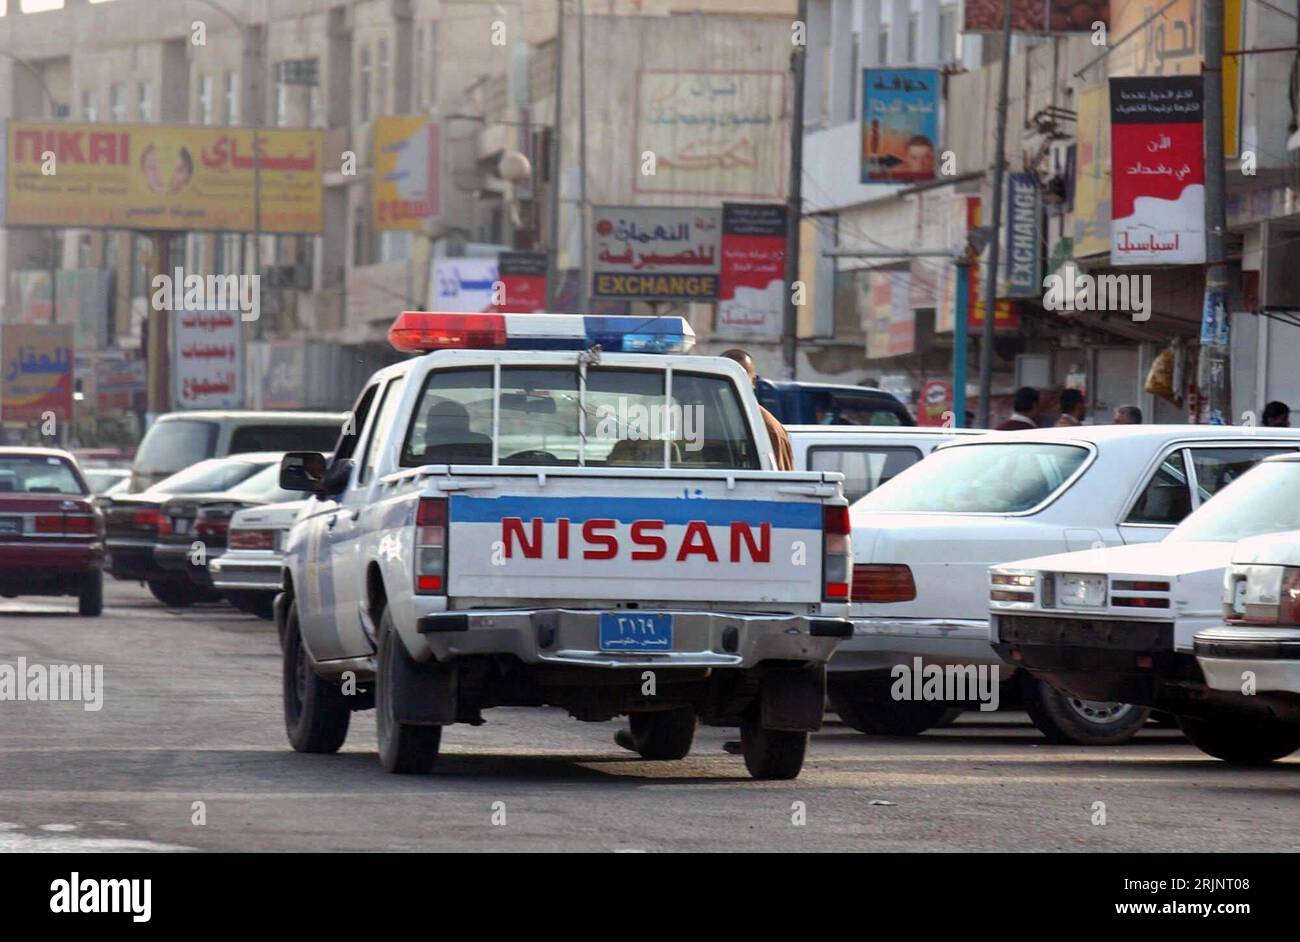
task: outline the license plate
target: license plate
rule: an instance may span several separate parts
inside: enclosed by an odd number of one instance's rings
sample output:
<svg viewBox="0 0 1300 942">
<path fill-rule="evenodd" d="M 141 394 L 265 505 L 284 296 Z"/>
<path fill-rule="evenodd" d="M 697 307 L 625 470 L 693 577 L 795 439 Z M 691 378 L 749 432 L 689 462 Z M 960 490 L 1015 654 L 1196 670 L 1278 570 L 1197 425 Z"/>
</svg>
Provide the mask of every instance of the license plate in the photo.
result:
<svg viewBox="0 0 1300 942">
<path fill-rule="evenodd" d="M 189 532 L 191 521 L 189 518 L 172 518 L 173 528 L 173 532 L 177 534 L 185 534 Z"/>
<path fill-rule="evenodd" d="M 1238 615 L 1244 615 L 1246 610 L 1247 581 L 1244 579 L 1237 579 L 1234 583 L 1233 591 L 1232 608 L 1233 612 Z"/>
<path fill-rule="evenodd" d="M 1106 577 L 1103 575 L 1062 573 L 1058 577 L 1058 604 L 1068 607 L 1099 607 L 1105 605 L 1106 595 Z"/>
<path fill-rule="evenodd" d="M 673 615 L 658 613 L 624 613 L 601 613 L 599 627 L 599 649 L 605 651 L 660 652 L 673 650 Z"/>
<path fill-rule="evenodd" d="M 23 532 L 22 518 L 18 516 L 4 516 L 0 518 L 0 535 L 17 535 Z"/>
</svg>

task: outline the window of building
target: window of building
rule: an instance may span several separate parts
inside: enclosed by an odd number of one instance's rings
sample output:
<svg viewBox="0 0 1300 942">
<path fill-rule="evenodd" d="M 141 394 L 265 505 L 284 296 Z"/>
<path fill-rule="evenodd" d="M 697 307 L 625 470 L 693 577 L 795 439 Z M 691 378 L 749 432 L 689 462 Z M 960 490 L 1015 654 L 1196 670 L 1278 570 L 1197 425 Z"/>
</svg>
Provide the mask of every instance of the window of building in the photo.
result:
<svg viewBox="0 0 1300 942">
<path fill-rule="evenodd" d="M 126 121 L 126 113 L 125 92 L 122 83 L 111 83 L 110 88 L 109 116 L 111 121 L 116 122 Z"/>
<path fill-rule="evenodd" d="M 98 117 L 97 104 L 97 100 L 95 94 L 90 91 L 83 91 L 81 95 L 81 113 L 84 120 L 92 122 L 96 121 Z"/>
<path fill-rule="evenodd" d="M 142 81 L 137 84 L 137 120 L 144 121 L 153 121 L 153 109 L 152 82 Z"/>
<path fill-rule="evenodd" d="M 200 74 L 198 85 L 198 106 L 200 123 L 204 125 L 212 125 L 214 121 L 213 80 L 210 74 Z"/>
<path fill-rule="evenodd" d="M 376 114 L 384 114 L 388 113 L 388 93 L 390 73 L 389 48 L 387 39 L 380 38 L 377 45 L 377 69 L 376 84 L 377 99 Z"/>
<path fill-rule="evenodd" d="M 239 123 L 239 72 L 235 70 L 224 72 L 224 91 L 225 121 L 227 125 L 234 125 Z"/>
<path fill-rule="evenodd" d="M 371 112 L 372 65 L 369 47 L 362 47 L 359 52 L 359 76 L 358 99 L 359 108 L 358 121 L 362 123 L 369 121 Z"/>
</svg>

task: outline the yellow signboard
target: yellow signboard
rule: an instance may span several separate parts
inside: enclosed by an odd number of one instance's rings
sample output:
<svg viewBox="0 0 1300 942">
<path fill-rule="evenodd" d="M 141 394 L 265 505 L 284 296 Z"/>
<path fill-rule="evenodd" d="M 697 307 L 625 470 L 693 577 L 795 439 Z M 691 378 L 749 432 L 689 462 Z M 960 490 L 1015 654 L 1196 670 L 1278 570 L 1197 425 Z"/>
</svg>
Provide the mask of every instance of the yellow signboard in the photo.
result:
<svg viewBox="0 0 1300 942">
<path fill-rule="evenodd" d="M 426 223 L 440 215 L 441 149 L 441 126 L 424 115 L 377 117 L 374 122 L 374 174 L 372 218 L 374 230 L 425 230 Z"/>
<path fill-rule="evenodd" d="M 251 231 L 255 229 L 255 200 L 260 191 L 260 229 L 269 233 L 320 233 L 323 227 L 322 200 L 323 131 L 268 129 L 260 131 L 260 187 L 255 187 L 252 129 L 165 125 L 90 124 L 12 121 L 6 125 L 7 171 L 4 224 L 9 226 L 104 227 L 150 230 Z"/>
<path fill-rule="evenodd" d="M 1111 0 L 1110 36 L 1116 41 L 1138 31 L 1116 48 L 1109 58 L 1108 74 L 1112 77 L 1139 76 L 1201 75 L 1204 54 L 1204 24 L 1200 0 L 1176 0 L 1158 16 L 1145 22 L 1164 6 L 1165 0 Z M 1240 57 L 1226 56 L 1223 60 L 1223 104 L 1225 157 L 1238 154 L 1241 86 Z M 1230 50 L 1242 48 L 1242 0 L 1224 0 L 1225 48 Z"/>
</svg>

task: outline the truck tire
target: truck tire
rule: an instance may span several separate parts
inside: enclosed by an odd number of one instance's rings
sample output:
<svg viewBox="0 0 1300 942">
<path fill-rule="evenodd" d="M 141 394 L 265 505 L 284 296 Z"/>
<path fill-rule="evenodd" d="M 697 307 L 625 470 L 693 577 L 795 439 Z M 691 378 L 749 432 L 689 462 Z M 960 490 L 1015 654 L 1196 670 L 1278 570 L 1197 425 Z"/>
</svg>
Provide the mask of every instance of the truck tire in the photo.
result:
<svg viewBox="0 0 1300 942">
<path fill-rule="evenodd" d="M 170 608 L 191 606 L 198 601 L 198 593 L 192 585 L 177 580 L 159 579 L 149 579 L 147 583 L 149 590 L 158 601 L 165 606 Z"/>
<path fill-rule="evenodd" d="M 84 577 L 78 596 L 78 615 L 92 617 L 101 615 L 103 610 L 103 574 L 101 570 L 95 570 Z"/>
<path fill-rule="evenodd" d="M 696 727 L 696 714 L 688 707 L 672 710 L 629 713 L 629 727 L 635 751 L 647 760 L 680 760 L 690 752 Z"/>
<path fill-rule="evenodd" d="M 1023 684 L 1023 704 L 1033 723 L 1052 743 L 1096 746 L 1121 744 L 1128 741 L 1145 725 L 1150 714 L 1150 708 L 1129 704 L 1086 700 L 1058 690 L 1045 682 L 1026 674 Z"/>
<path fill-rule="evenodd" d="M 755 780 L 787 780 L 796 778 L 800 773 L 805 757 L 810 733 L 804 732 L 767 729 L 762 727 L 756 711 L 752 711 L 742 722 L 740 728 L 741 751 L 748 771 Z"/>
<path fill-rule="evenodd" d="M 1265 765 L 1289 755 L 1300 748 L 1300 726 L 1258 720 L 1254 717 L 1244 717 L 1230 721 L 1216 720 L 1179 716 L 1178 723 L 1184 734 L 1197 748 L 1209 755 L 1230 764 L 1254 766 Z"/>
<path fill-rule="evenodd" d="M 282 685 L 284 714 L 287 737 L 295 751 L 307 753 L 336 753 L 347 737 L 351 712 L 346 698 L 338 686 L 320 678 L 312 670 L 300 633 L 296 601 L 291 604 L 286 617 L 285 641 L 282 659 Z"/>
<path fill-rule="evenodd" d="M 942 723 L 950 711 L 949 705 L 941 701 L 905 701 L 877 700 L 843 685 L 831 683 L 828 688 L 828 698 L 832 708 L 845 724 L 863 734 L 900 737 L 917 735 Z"/>
<path fill-rule="evenodd" d="M 442 727 L 437 725 L 418 725 L 398 722 L 394 710 L 394 684 L 400 682 L 403 667 L 409 666 L 409 656 L 395 629 L 389 609 L 385 607 L 380 621 L 375 698 L 379 760 L 385 771 L 398 774 L 428 774 L 432 769 L 439 751 Z"/>
</svg>

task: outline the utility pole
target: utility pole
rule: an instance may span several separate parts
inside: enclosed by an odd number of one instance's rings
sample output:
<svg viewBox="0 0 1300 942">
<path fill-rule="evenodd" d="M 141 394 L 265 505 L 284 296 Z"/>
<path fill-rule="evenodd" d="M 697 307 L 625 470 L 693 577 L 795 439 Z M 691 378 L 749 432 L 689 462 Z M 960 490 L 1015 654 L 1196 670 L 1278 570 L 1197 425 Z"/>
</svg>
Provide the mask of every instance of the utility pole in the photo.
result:
<svg viewBox="0 0 1300 942">
<path fill-rule="evenodd" d="M 1224 238 L 1226 227 L 1226 180 L 1223 138 L 1222 71 L 1224 48 L 1224 0 L 1205 0 L 1204 13 L 1203 113 L 1204 117 L 1206 256 L 1207 261 L 1200 356 L 1198 362 L 1198 420 L 1216 424 L 1231 424 L 1231 409 L 1229 375 L 1229 348 L 1226 341 L 1229 296 L 1229 275 L 1225 261 Z"/>
<path fill-rule="evenodd" d="M 785 288 L 783 325 L 784 357 L 788 365 L 790 379 L 797 379 L 797 309 L 794 297 L 795 284 L 799 277 L 800 237 L 800 224 L 802 212 L 802 166 L 805 76 L 807 55 L 806 34 L 808 15 L 808 0 L 799 0 L 797 17 L 804 30 L 803 42 L 795 44 L 791 56 L 791 70 L 793 77 L 793 102 L 791 128 L 791 159 L 787 201 L 787 226 L 785 256 Z"/>
<path fill-rule="evenodd" d="M 552 308 L 559 295 L 560 286 L 559 253 L 560 203 L 563 153 L 562 144 L 563 125 L 562 120 L 564 55 L 563 35 L 564 31 L 564 0 L 556 0 L 555 76 L 554 103 L 552 126 L 550 179 L 550 218 L 548 284 L 547 292 L 548 308 Z"/>
<path fill-rule="evenodd" d="M 577 207 L 583 252 L 580 262 L 579 312 L 585 314 L 589 312 L 589 299 L 590 287 L 587 202 L 588 175 L 587 170 L 586 78 L 585 67 L 585 0 L 578 0 L 578 116 L 580 193 Z"/>
<path fill-rule="evenodd" d="M 995 139 L 995 150 L 992 186 L 992 208 L 990 248 L 988 275 L 984 288 L 984 298 L 979 371 L 979 403 L 977 421 L 979 427 L 988 428 L 991 424 L 991 398 L 993 354 L 999 259 L 1006 130 L 1008 105 L 1009 64 L 1011 49 L 1011 33 L 1012 13 L 1011 0 L 1003 0 L 1004 17 Z"/>
</svg>

